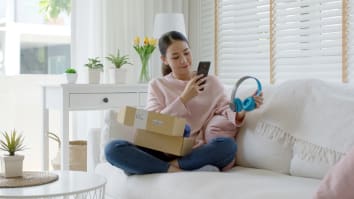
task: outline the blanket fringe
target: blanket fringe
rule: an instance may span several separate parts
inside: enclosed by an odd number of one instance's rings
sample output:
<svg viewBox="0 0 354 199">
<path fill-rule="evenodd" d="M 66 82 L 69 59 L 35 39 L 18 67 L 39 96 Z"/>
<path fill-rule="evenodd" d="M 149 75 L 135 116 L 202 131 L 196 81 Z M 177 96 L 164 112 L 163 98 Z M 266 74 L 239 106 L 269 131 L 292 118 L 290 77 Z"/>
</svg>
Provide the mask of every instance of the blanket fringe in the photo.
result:
<svg viewBox="0 0 354 199">
<path fill-rule="evenodd" d="M 316 145 L 300 139 L 298 139 L 292 136 L 287 132 L 281 128 L 275 125 L 268 122 L 260 121 L 257 125 L 255 131 L 258 134 L 266 137 L 279 143 L 284 144 L 284 146 L 293 146 L 293 151 L 300 159 L 310 161 L 315 161 L 324 162 L 330 165 L 334 164 L 340 160 L 344 154 L 331 149 Z"/>
<path fill-rule="evenodd" d="M 282 129 L 275 125 L 268 123 L 260 121 L 257 125 L 255 131 L 258 134 L 266 137 L 285 145 L 284 146 L 294 145 L 295 141 L 294 137 Z"/>
<path fill-rule="evenodd" d="M 298 155 L 300 159 L 311 161 L 316 161 L 328 163 L 329 165 L 333 165 L 337 162 L 342 158 L 344 154 L 339 152 L 337 152 L 331 149 L 320 146 L 301 140 L 297 139 L 293 149 L 294 153 Z"/>
</svg>

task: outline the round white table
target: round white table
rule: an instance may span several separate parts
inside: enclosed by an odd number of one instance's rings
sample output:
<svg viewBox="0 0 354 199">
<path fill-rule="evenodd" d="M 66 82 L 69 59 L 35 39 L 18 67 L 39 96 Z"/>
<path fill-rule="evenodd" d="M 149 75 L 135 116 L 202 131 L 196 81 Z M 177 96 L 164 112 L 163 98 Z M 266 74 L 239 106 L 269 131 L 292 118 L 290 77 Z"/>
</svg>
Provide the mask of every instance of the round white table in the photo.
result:
<svg viewBox="0 0 354 199">
<path fill-rule="evenodd" d="M 69 199 L 73 198 L 78 199 L 90 198 L 91 199 L 104 199 L 106 179 L 103 177 L 96 174 L 77 171 L 53 171 L 59 176 L 58 180 L 51 183 L 35 186 L 24 187 L 14 188 L 0 188 L 0 198 L 38 198 L 53 198 L 57 199 L 62 198 Z"/>
</svg>

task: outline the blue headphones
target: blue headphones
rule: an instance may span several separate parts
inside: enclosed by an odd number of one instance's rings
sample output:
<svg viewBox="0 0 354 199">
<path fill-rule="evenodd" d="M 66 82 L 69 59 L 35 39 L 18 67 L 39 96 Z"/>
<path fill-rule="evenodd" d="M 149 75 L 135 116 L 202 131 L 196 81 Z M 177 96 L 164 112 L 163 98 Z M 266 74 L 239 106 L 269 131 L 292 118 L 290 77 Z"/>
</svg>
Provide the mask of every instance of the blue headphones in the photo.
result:
<svg viewBox="0 0 354 199">
<path fill-rule="evenodd" d="M 230 108 L 235 112 L 241 112 L 242 110 L 247 111 L 251 111 L 255 109 L 256 108 L 256 104 L 254 99 L 253 96 L 247 97 L 243 102 L 241 99 L 237 98 L 235 98 L 236 93 L 238 88 L 242 83 L 244 81 L 247 79 L 252 79 L 256 80 L 258 86 L 256 96 L 260 95 L 262 91 L 262 86 L 260 82 L 257 78 L 250 76 L 245 76 L 241 78 L 236 82 L 231 95 L 231 99 Z"/>
</svg>

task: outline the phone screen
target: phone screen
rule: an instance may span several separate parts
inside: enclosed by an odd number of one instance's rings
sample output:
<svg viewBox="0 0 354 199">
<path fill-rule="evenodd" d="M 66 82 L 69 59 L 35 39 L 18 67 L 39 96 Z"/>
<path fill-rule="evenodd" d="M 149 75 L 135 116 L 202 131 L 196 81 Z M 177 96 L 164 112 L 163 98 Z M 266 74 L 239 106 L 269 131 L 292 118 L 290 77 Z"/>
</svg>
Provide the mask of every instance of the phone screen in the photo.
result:
<svg viewBox="0 0 354 199">
<path fill-rule="evenodd" d="M 197 75 L 203 74 L 204 76 L 204 77 L 208 75 L 209 70 L 211 62 L 207 61 L 203 61 L 199 62 L 199 63 L 197 71 Z M 206 81 L 205 81 L 200 84 L 201 85 L 202 85 L 206 83 Z M 202 89 L 204 88 L 200 89 L 202 91 L 205 89 Z"/>
<path fill-rule="evenodd" d="M 204 76 L 207 76 L 208 74 L 211 62 L 207 61 L 203 61 L 199 62 L 199 63 L 197 71 L 197 75 L 204 74 Z"/>
</svg>

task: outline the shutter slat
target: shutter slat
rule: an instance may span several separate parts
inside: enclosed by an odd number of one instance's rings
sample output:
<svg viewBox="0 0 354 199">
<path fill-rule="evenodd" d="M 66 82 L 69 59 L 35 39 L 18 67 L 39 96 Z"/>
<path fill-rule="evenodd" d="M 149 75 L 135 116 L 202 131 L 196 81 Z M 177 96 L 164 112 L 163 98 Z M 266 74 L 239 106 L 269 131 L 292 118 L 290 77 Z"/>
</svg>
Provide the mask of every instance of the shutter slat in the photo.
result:
<svg viewBox="0 0 354 199">
<path fill-rule="evenodd" d="M 341 11 L 342 6 L 341 1 L 337 0 L 317 1 L 303 0 L 305 1 L 292 1 L 275 4 L 275 10 L 274 33 L 275 41 L 274 45 L 275 75 L 276 82 L 283 81 L 290 78 L 300 78 L 309 77 L 330 80 L 337 80 L 341 78 L 342 44 L 341 42 L 342 36 L 342 28 L 341 24 L 342 20 Z"/>
<path fill-rule="evenodd" d="M 240 77 L 243 75 L 254 75 L 265 81 L 269 80 L 270 72 L 270 51 L 269 40 L 271 32 L 274 40 L 272 44 L 274 64 L 274 77 L 276 82 L 282 82 L 288 79 L 307 78 L 314 78 L 323 79 L 329 81 L 340 82 L 342 77 L 342 13 L 342 0 L 274 0 L 273 21 L 273 31 L 269 30 L 270 26 L 269 13 L 269 0 L 219 0 L 219 5 L 218 9 L 219 13 L 218 24 L 218 47 L 217 51 L 220 75 L 222 82 L 226 84 L 234 83 L 235 77 Z M 348 66 L 349 79 L 354 80 L 354 0 L 348 0 L 348 20 L 347 24 L 348 29 L 346 32 L 348 39 L 346 45 L 348 58 L 347 62 Z"/>
<path fill-rule="evenodd" d="M 218 47 L 219 79 L 225 84 L 231 86 L 236 82 L 234 81 L 244 75 L 252 75 L 256 76 L 264 81 L 268 82 L 269 58 L 269 2 L 264 0 L 261 1 L 253 0 L 234 1 L 220 0 L 219 6 L 218 25 Z"/>
</svg>

